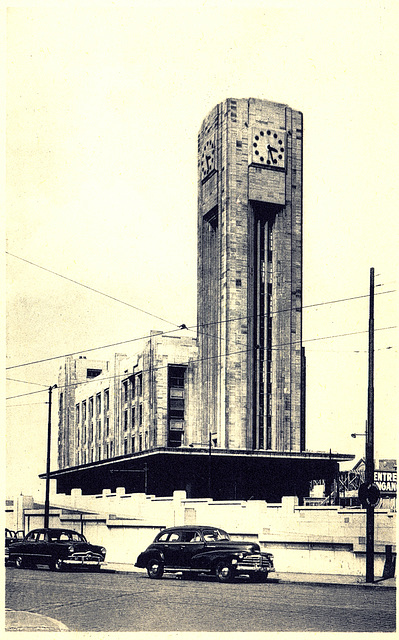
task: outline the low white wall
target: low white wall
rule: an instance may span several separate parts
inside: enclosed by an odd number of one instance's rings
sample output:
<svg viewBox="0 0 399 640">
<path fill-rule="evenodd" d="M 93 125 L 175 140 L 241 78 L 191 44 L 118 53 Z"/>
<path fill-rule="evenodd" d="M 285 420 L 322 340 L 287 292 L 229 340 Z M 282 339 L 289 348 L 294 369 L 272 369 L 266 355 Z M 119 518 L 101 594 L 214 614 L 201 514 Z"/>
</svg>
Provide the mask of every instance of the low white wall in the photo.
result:
<svg viewBox="0 0 399 640">
<path fill-rule="evenodd" d="M 138 555 L 152 540 L 157 532 L 164 527 L 182 524 L 208 524 L 223 528 L 236 539 L 250 539 L 258 541 L 263 549 L 274 553 L 276 572 L 323 573 L 357 575 L 365 575 L 365 511 L 357 508 L 344 509 L 334 506 L 299 507 L 296 497 L 284 497 L 281 504 L 268 504 L 263 501 L 236 501 L 216 502 L 206 499 L 187 499 L 185 492 L 175 492 L 172 497 L 162 498 L 140 494 L 125 495 L 123 489 L 114 494 L 105 494 L 100 497 L 72 496 L 53 496 L 49 526 L 62 526 L 82 531 L 91 542 L 105 546 L 107 550 L 107 562 L 134 563 Z M 391 545 L 395 552 L 396 532 L 396 513 L 375 509 L 375 576 L 382 576 L 384 567 L 386 545 Z M 25 509 L 25 530 L 43 526 L 43 511 Z M 66 508 L 81 510 L 67 513 Z M 95 504 L 102 508 L 93 510 Z"/>
</svg>

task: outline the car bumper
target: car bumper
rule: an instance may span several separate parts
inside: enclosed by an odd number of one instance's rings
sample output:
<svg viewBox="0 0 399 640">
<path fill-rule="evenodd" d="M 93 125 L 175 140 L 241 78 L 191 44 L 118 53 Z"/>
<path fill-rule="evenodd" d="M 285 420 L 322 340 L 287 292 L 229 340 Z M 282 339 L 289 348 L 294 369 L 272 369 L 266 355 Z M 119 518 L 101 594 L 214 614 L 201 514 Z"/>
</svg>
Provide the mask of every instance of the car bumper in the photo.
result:
<svg viewBox="0 0 399 640">
<path fill-rule="evenodd" d="M 73 566 L 98 566 L 104 562 L 106 559 L 99 556 L 87 555 L 85 556 L 80 556 L 70 557 L 63 560 L 63 564 Z"/>
<path fill-rule="evenodd" d="M 272 567 L 268 567 L 264 565 L 254 565 L 237 564 L 235 567 L 236 571 L 244 573 L 267 573 L 274 572 L 276 568 Z"/>
</svg>

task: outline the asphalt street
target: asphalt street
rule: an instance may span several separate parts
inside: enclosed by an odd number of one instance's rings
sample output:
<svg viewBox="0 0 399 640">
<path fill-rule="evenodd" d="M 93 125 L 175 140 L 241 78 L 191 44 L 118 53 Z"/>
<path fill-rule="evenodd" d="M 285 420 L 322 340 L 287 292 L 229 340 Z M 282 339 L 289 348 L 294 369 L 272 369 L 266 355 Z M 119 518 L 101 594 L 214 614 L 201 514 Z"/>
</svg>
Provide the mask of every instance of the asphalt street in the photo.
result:
<svg viewBox="0 0 399 640">
<path fill-rule="evenodd" d="M 395 631 L 395 607 L 396 591 L 392 589 L 367 589 L 360 586 L 280 583 L 276 577 L 265 584 L 255 584 L 240 580 L 227 584 L 220 584 L 214 579 L 205 577 L 195 580 L 185 580 L 175 577 L 165 577 L 160 580 L 150 580 L 145 573 L 118 573 L 75 571 L 56 574 L 44 568 L 19 570 L 11 566 L 6 568 L 6 608 L 15 611 L 33 612 L 60 621 L 71 631 L 86 632 L 277 632 L 390 632 Z"/>
</svg>

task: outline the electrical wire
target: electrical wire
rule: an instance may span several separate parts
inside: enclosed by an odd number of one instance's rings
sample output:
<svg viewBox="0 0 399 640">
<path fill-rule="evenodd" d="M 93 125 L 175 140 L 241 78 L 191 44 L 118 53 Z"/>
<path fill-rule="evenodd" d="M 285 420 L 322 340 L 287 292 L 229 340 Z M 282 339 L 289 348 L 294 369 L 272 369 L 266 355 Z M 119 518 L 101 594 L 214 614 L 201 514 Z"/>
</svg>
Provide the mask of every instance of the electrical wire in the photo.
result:
<svg viewBox="0 0 399 640">
<path fill-rule="evenodd" d="M 277 351 L 287 347 L 305 342 L 309 342 L 332 339 L 361 334 L 368 333 L 368 329 L 363 331 L 352 332 L 303 340 L 291 341 L 271 348 L 272 351 Z M 100 378 L 102 381 L 121 378 L 127 378 L 133 375 L 125 372 L 121 374 L 113 374 L 109 376 L 101 376 L 101 374 L 90 380 L 86 380 L 81 382 L 74 382 L 68 385 L 59 385 L 58 388 L 76 387 L 85 384 L 89 384 L 96 381 Z M 252 346 L 251 348 L 233 352 L 226 352 L 223 354 L 219 354 L 205 358 L 194 359 L 190 360 L 190 364 L 195 364 L 206 361 L 251 352 L 255 349 Z M 152 367 L 148 369 L 142 369 L 140 373 L 147 373 L 150 371 L 156 371 L 167 368 L 168 364 L 157 367 Z M 6 400 L 8 400 L 43 392 L 43 390 L 7 397 Z M 375 329 L 375 331 L 380 331 L 393 329 L 398 327 L 394 326 Z"/>
<path fill-rule="evenodd" d="M 136 306 L 115 297 L 75 280 L 65 276 L 59 273 L 44 267 L 26 259 L 6 251 L 5 253 L 15 258 L 59 277 L 91 291 L 108 298 L 141 312 L 150 316 L 157 319 L 172 325 L 176 326 L 176 323 L 172 322 Z"/>
</svg>

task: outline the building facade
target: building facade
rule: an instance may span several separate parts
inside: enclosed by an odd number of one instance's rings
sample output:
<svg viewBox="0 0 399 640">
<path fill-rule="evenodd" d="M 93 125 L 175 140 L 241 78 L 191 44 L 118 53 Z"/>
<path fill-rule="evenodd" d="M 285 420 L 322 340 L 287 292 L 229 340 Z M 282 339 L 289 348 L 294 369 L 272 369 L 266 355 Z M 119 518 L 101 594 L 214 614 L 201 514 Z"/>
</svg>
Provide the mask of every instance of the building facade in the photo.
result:
<svg viewBox="0 0 399 640">
<path fill-rule="evenodd" d="M 154 331 L 141 352 L 132 358 L 116 353 L 113 362 L 92 361 L 82 357 L 78 359 L 68 356 L 60 370 L 58 382 L 59 398 L 59 450 L 58 465 L 60 469 L 83 465 L 133 453 L 146 451 L 158 447 L 178 447 L 191 442 L 195 419 L 194 363 L 197 359 L 197 346 L 194 338 L 164 336 Z"/>
<path fill-rule="evenodd" d="M 197 338 L 171 338 L 154 331 L 141 352 L 133 358 L 117 355 L 112 363 L 67 358 L 59 376 L 59 469 L 50 475 L 57 480 L 57 491 L 67 493 L 77 487 L 87 494 L 125 487 L 127 491 L 166 496 L 183 489 L 190 498 L 207 496 L 219 499 L 263 499 L 276 503 L 285 495 L 308 496 L 311 480 L 321 477 L 329 493 L 338 476 L 338 463 L 354 457 L 342 454 L 305 451 L 305 359 L 302 346 L 302 155 L 303 133 L 302 114 L 285 105 L 257 99 L 228 99 L 216 106 L 203 121 L 198 137 L 198 227 Z"/>
<path fill-rule="evenodd" d="M 284 105 L 256 99 L 229 99 L 215 107 L 203 121 L 198 138 L 198 286 L 199 414 L 202 418 L 202 439 L 211 431 L 215 442 L 222 448 L 302 452 L 305 448 L 304 397 L 304 364 L 302 350 L 302 114 Z"/>
</svg>

